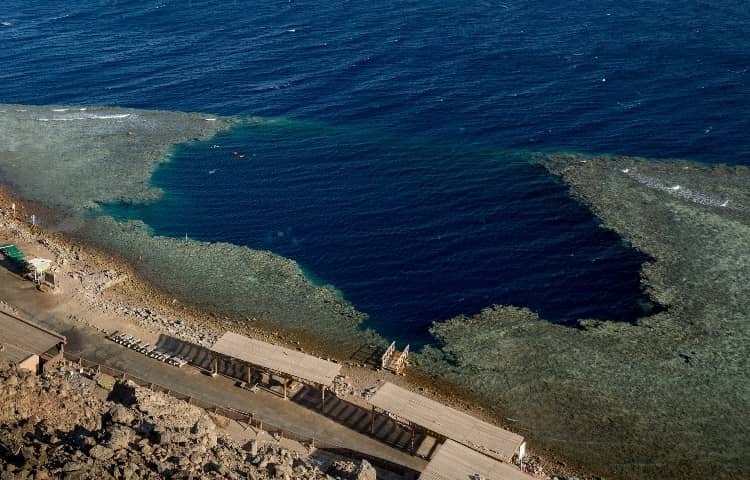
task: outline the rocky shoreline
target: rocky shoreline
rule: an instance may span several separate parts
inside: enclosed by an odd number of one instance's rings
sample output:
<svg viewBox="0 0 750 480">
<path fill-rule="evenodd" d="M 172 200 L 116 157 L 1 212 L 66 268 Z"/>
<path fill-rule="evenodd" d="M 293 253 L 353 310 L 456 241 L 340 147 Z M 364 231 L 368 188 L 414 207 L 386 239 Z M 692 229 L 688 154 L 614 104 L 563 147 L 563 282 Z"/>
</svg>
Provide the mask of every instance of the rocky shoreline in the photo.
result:
<svg viewBox="0 0 750 480">
<path fill-rule="evenodd" d="M 168 396 L 150 391 L 127 382 L 117 382 L 105 400 L 97 396 L 96 386 L 75 370 L 62 368 L 50 376 L 38 377 L 22 370 L 8 369 L 0 371 L 0 439 L 0 480 L 89 479 L 192 479 L 202 478 L 255 479 L 376 480 L 376 470 L 366 461 L 339 460 L 326 462 L 316 459 L 313 449 L 301 452 L 285 448 L 274 441 L 263 441 L 257 438 L 242 446 L 217 426 L 228 421 Z"/>
</svg>

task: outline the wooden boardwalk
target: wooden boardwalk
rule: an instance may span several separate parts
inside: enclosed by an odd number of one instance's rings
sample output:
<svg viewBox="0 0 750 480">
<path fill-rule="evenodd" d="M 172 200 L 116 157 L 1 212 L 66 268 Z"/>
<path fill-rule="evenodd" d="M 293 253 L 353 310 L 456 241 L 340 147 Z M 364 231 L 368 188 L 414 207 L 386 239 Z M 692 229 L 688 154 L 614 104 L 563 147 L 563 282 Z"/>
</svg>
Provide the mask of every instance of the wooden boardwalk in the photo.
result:
<svg viewBox="0 0 750 480">
<path fill-rule="evenodd" d="M 298 379 L 304 382 L 329 387 L 342 368 L 339 364 L 328 361 L 300 352 L 253 339 L 227 331 L 211 348 L 212 351 L 225 356 L 237 359 L 252 365 Z"/>
<path fill-rule="evenodd" d="M 499 460 L 509 462 L 515 454 L 523 451 L 524 437 L 475 418 L 469 415 L 390 383 L 386 383 L 368 400 L 373 407 L 388 412 L 413 426 L 417 426 L 444 439 L 451 439 L 472 449 Z"/>
<path fill-rule="evenodd" d="M 438 450 L 420 476 L 418 480 L 477 480 L 481 478 L 487 480 L 533 480 L 533 477 L 521 471 L 512 465 L 495 460 L 451 440 L 447 440 Z"/>
</svg>

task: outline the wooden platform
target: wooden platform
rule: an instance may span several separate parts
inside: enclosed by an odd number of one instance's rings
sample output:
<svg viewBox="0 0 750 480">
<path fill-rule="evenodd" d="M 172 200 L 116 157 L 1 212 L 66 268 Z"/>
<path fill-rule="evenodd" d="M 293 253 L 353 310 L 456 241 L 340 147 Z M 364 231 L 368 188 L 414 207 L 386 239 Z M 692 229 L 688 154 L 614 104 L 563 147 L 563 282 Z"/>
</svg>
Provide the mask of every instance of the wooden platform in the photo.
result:
<svg viewBox="0 0 750 480">
<path fill-rule="evenodd" d="M 438 450 L 420 476 L 418 480 L 476 480 L 480 478 L 486 480 L 533 480 L 533 477 L 521 471 L 513 465 L 497 461 L 451 440 L 447 440 Z"/>
<path fill-rule="evenodd" d="M 225 356 L 235 358 L 247 363 L 267 370 L 298 379 L 304 382 L 327 387 L 331 385 L 335 377 L 339 374 L 341 365 L 293 350 L 253 339 L 227 331 L 211 348 L 212 351 Z"/>
<path fill-rule="evenodd" d="M 368 401 L 376 408 L 390 413 L 407 422 L 447 439 L 451 439 L 472 449 L 499 460 L 509 462 L 524 442 L 524 437 L 477 419 L 464 413 L 390 383 L 386 383 Z"/>
</svg>

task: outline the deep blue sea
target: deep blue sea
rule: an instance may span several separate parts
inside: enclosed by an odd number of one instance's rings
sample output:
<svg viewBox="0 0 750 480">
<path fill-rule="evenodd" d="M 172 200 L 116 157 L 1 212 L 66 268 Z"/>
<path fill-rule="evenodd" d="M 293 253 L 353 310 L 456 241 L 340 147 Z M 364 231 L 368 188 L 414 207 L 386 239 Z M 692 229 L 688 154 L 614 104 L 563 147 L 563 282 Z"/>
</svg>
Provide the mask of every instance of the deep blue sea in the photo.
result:
<svg viewBox="0 0 750 480">
<path fill-rule="evenodd" d="M 166 191 L 162 200 L 147 206 L 111 209 L 120 215 L 145 220 L 158 234 L 240 244 L 272 251 L 297 260 L 314 281 L 333 284 L 354 306 L 370 315 L 369 326 L 401 341 L 424 342 L 429 324 L 498 303 L 531 307 L 551 321 L 569 323 L 582 316 L 630 321 L 644 312 L 638 272 L 644 257 L 626 247 L 616 235 L 601 228 L 589 211 L 568 197 L 566 187 L 529 161 L 529 151 L 572 151 L 750 164 L 750 5 L 746 0 L 690 1 L 637 0 L 521 1 L 239 1 L 219 0 L 127 1 L 101 0 L 60 1 L 4 0 L 0 5 L 0 103 L 101 104 L 271 118 L 226 133 L 211 141 L 177 148 L 172 162 L 157 170 L 152 182 Z"/>
</svg>

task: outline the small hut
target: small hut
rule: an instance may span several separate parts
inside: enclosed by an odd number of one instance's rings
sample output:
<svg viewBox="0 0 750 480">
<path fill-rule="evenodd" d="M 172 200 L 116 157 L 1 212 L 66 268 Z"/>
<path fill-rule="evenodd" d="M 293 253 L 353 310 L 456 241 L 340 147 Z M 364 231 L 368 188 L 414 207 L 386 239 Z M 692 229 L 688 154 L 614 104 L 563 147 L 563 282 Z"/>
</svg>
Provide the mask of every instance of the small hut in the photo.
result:
<svg viewBox="0 0 750 480">
<path fill-rule="evenodd" d="M 36 285 L 40 285 L 45 274 L 49 270 L 52 265 L 52 261 L 47 259 L 39 258 L 34 258 L 26 262 L 28 272 L 32 277 L 32 279 Z"/>
</svg>

